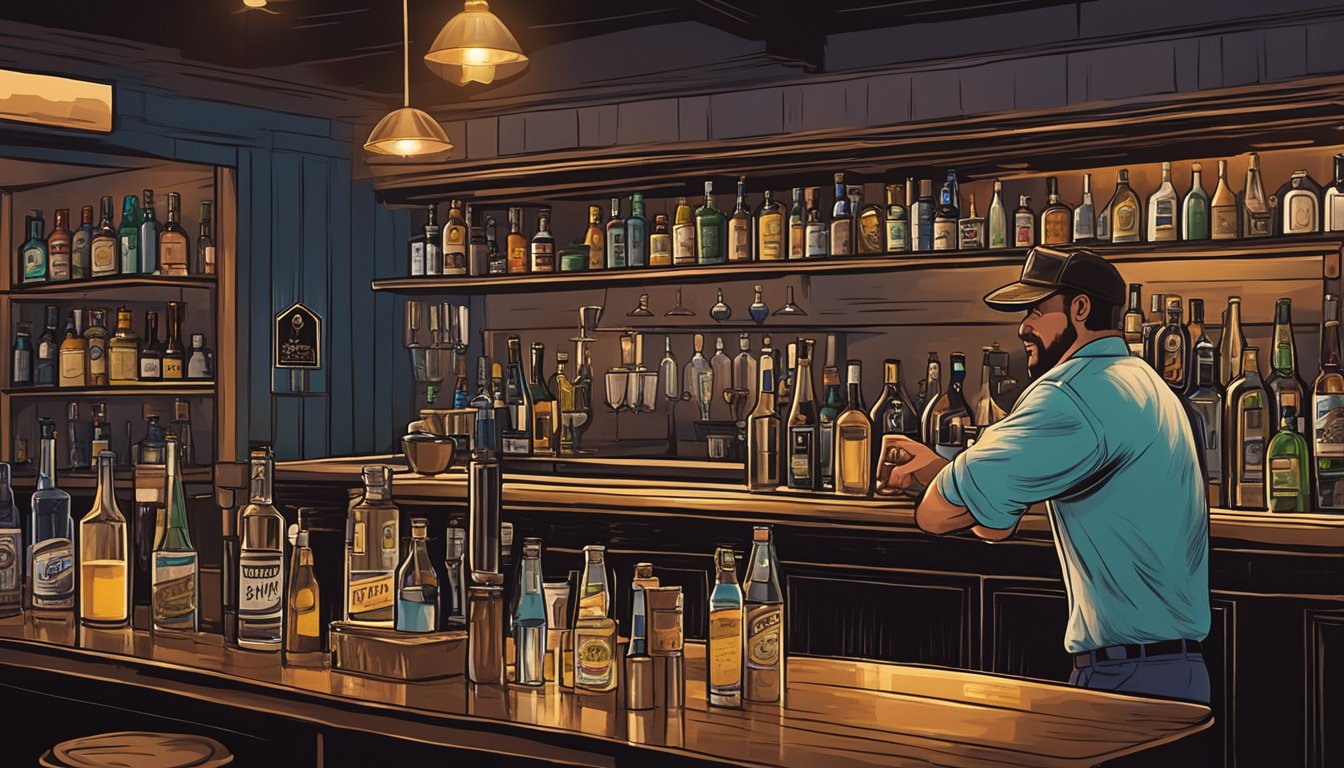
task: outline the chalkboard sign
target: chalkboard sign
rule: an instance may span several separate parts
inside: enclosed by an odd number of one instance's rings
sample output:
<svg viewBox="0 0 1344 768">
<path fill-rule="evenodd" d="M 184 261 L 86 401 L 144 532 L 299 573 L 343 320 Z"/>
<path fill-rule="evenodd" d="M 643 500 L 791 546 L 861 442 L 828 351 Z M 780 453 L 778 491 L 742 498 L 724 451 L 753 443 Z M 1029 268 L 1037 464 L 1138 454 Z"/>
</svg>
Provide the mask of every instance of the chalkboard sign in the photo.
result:
<svg viewBox="0 0 1344 768">
<path fill-rule="evenodd" d="M 274 340 L 274 363 L 276 368 L 307 369 L 316 369 L 321 367 L 321 320 L 316 313 L 300 303 L 296 303 L 276 316 Z"/>
</svg>

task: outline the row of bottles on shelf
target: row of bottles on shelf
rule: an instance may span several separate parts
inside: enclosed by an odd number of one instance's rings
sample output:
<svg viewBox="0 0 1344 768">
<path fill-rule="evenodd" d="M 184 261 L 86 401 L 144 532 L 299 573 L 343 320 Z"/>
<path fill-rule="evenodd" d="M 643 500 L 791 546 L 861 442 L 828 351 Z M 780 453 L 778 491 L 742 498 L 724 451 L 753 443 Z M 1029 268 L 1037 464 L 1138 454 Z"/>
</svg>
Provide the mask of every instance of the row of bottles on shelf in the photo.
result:
<svg viewBox="0 0 1344 768">
<path fill-rule="evenodd" d="M 206 381 L 213 379 L 213 353 L 206 347 L 204 334 L 192 333 L 190 350 L 183 346 L 181 328 L 185 304 L 171 300 L 166 307 L 167 326 L 164 340 L 159 339 L 159 311 L 147 311 L 145 315 L 145 334 L 143 339 L 132 330 L 133 312 L 125 307 L 117 309 L 115 330 L 109 333 L 106 310 L 95 308 L 73 308 L 67 315 L 63 340 L 57 333 L 58 307 L 46 305 L 44 333 L 34 342 L 31 323 L 19 320 L 12 348 L 11 382 L 14 387 L 91 387 L 132 385 L 140 382 L 181 380 Z"/>
<path fill-rule="evenodd" d="M 120 222 L 113 222 L 113 196 L 102 196 L 99 222 L 93 223 L 93 206 L 83 206 L 78 226 L 70 219 L 70 209 L 56 209 L 51 231 L 47 232 L 41 210 L 31 210 L 26 217 L 26 239 L 18 248 L 19 284 L 33 284 L 132 275 L 159 274 L 169 276 L 214 275 L 216 271 L 216 250 L 211 232 L 211 201 L 200 203 L 200 231 L 193 251 L 190 237 L 181 224 L 181 195 L 177 192 L 167 193 L 167 220 L 161 223 L 156 215 L 153 189 L 144 189 L 142 197 L 125 195 Z"/>
<path fill-rule="evenodd" d="M 1251 154 L 1242 192 L 1234 193 L 1227 182 L 1227 162 L 1220 160 L 1212 197 L 1204 190 L 1201 163 L 1192 163 L 1189 190 L 1181 195 L 1172 181 L 1172 164 L 1163 162 L 1161 185 L 1144 200 L 1130 184 L 1128 170 L 1120 168 L 1110 201 L 1098 209 L 1093 199 L 1090 173 L 1083 175 L 1083 199 L 1074 207 L 1060 197 L 1056 177 L 1047 177 L 1047 205 L 1036 212 L 1028 195 L 1020 195 L 1015 209 L 1004 198 L 1001 181 L 994 179 L 993 196 L 983 217 L 977 211 L 973 193 L 964 208 L 957 171 L 950 170 L 936 197 L 929 179 L 886 185 L 886 206 L 862 203 L 862 187 L 847 184 L 844 172 L 835 174 L 834 202 L 829 217 L 821 210 L 821 188 L 795 187 L 789 209 L 768 188 L 754 212 L 748 202 L 746 177 L 738 178 L 736 207 L 729 215 L 715 207 L 712 181 L 705 181 L 704 203 L 693 212 L 685 196 L 678 199 L 673 217 L 658 213 L 649 226 L 642 192 L 631 195 L 629 216 L 623 215 L 621 198 L 613 198 L 605 223 L 600 206 L 591 206 L 585 239 L 558 250 L 550 225 L 550 208 L 541 208 L 533 237 L 523 235 L 523 208 L 509 208 L 509 232 L 501 249 L 493 216 L 478 225 L 459 199 L 451 201 L 447 223 L 437 224 L 437 205 L 428 206 L 428 224 L 408 242 L 408 262 L 411 276 L 475 276 L 663 267 L 938 251 L 1104 242 L 1121 243 L 1215 240 L 1344 231 L 1344 154 L 1334 156 L 1336 178 L 1324 189 L 1304 170 L 1295 171 L 1276 193 L 1267 195 L 1256 152 Z"/>
<path fill-rule="evenodd" d="M 65 446 L 59 467 L 76 471 L 89 469 L 102 452 L 111 450 L 118 456 L 126 459 L 126 465 L 161 465 L 165 464 L 166 435 L 172 432 L 177 438 L 183 463 L 188 466 L 208 464 L 208 455 L 198 457 L 192 422 L 190 401 L 178 397 L 174 401 L 170 420 L 165 427 L 163 422 L 168 415 L 147 406 L 142 407 L 145 414 L 143 437 L 136 441 L 130 420 L 124 421 L 122 442 L 114 448 L 114 426 L 109 417 L 107 402 L 97 401 L 91 404 L 88 422 L 83 420 L 79 401 L 71 401 L 66 404 Z M 14 450 L 14 464 L 21 467 L 31 464 L 28 437 L 16 436 Z"/>
</svg>

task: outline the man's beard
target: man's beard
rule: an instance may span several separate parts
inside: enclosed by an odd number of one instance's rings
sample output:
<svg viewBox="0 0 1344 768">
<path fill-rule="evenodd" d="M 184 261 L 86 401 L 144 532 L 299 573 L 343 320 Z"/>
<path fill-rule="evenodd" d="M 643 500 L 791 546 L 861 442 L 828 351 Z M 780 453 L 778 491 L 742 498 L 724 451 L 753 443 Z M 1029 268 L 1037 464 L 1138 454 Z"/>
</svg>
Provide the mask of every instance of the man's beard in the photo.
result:
<svg viewBox="0 0 1344 768">
<path fill-rule="evenodd" d="M 1052 344 L 1046 345 L 1040 337 L 1034 333 L 1027 333 L 1021 336 L 1022 340 L 1032 342 L 1037 348 L 1037 363 L 1028 365 L 1028 371 L 1032 378 L 1038 378 L 1056 366 L 1070 347 L 1074 344 L 1078 337 L 1077 331 L 1071 323 Z"/>
</svg>

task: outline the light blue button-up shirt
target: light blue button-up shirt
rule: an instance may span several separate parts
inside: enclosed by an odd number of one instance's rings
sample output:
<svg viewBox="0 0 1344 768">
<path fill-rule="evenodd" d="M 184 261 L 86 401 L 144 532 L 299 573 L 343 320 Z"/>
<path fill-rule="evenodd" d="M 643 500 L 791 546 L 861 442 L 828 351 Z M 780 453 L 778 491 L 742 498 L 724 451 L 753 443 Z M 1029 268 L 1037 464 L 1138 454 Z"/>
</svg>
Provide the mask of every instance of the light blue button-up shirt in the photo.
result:
<svg viewBox="0 0 1344 768">
<path fill-rule="evenodd" d="M 1089 343 L 1027 387 L 1009 416 L 988 429 L 937 476 L 934 483 L 947 502 L 966 507 L 980 524 L 994 529 L 1010 529 L 1031 504 L 1046 501 L 1070 606 L 1065 648 L 1074 654 L 1110 645 L 1181 639 L 1204 640 L 1210 626 L 1207 502 L 1192 429 L 1178 398 L 1146 362 L 1130 356 L 1122 338 L 1109 337 Z"/>
</svg>

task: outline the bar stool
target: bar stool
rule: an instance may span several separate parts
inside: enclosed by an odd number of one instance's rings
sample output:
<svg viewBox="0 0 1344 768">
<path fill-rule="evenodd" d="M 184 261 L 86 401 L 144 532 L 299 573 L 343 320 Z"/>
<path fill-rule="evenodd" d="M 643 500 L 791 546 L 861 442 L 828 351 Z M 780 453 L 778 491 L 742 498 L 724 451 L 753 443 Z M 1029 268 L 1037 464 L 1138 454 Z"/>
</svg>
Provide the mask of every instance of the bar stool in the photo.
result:
<svg viewBox="0 0 1344 768">
<path fill-rule="evenodd" d="M 133 765 L 140 768 L 215 768 L 233 763 L 233 756 L 227 748 L 216 740 L 202 736 L 187 734 L 135 732 L 116 732 L 74 739 L 63 742 L 48 750 L 39 760 L 39 765 L 45 768 L 104 768 Z"/>
</svg>

